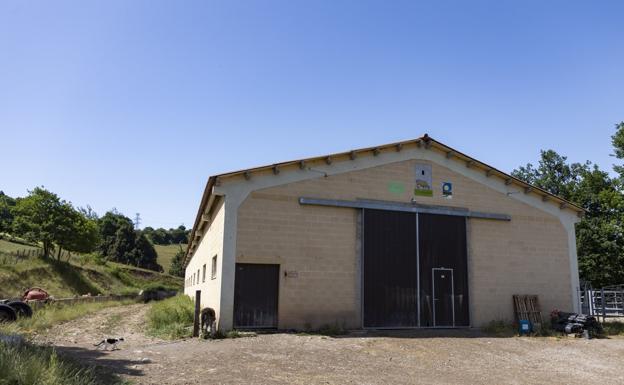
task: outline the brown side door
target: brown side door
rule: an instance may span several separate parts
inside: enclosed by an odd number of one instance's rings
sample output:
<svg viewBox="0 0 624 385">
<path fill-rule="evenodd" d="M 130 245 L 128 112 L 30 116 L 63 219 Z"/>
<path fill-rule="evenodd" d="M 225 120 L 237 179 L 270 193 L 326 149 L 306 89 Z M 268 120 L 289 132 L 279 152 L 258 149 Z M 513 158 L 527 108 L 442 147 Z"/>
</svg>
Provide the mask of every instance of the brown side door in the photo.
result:
<svg viewBox="0 0 624 385">
<path fill-rule="evenodd" d="M 243 329 L 256 329 L 277 328 L 278 314 L 278 299 L 280 271 L 280 266 L 273 264 L 249 264 L 237 263 L 235 275 L 234 310 L 234 328 Z"/>
</svg>

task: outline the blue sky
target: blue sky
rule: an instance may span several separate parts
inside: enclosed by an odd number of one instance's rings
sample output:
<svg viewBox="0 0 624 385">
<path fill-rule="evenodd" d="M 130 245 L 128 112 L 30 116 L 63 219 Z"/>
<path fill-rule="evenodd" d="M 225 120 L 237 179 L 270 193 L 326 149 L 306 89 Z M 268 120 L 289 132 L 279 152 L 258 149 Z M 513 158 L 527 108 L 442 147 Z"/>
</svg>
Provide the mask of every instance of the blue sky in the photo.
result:
<svg viewBox="0 0 624 385">
<path fill-rule="evenodd" d="M 540 149 L 553 148 L 574 161 L 591 160 L 610 170 L 612 162 L 610 140 L 616 122 L 624 120 L 624 2 L 618 1 L 304 1 L 6 1 L 0 3 L 0 190 L 17 197 L 41 184 L 81 207 L 88 203 L 100 214 L 113 207 L 130 216 L 139 211 L 146 226 L 192 225 L 207 176 L 221 172 L 417 137 L 424 133 L 505 171 L 537 159 Z"/>
</svg>

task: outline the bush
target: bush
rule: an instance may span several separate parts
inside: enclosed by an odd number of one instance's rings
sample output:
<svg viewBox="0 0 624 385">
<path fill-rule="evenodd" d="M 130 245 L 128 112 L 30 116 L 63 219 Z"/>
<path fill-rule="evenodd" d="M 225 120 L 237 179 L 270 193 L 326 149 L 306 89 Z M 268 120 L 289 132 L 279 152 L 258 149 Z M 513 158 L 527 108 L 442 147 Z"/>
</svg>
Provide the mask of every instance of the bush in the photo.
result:
<svg viewBox="0 0 624 385">
<path fill-rule="evenodd" d="M 190 297 L 183 295 L 177 295 L 177 296 L 153 303 L 147 313 L 148 323 L 148 333 L 154 336 L 169 339 L 177 339 L 191 336 L 194 314 L 194 304 Z"/>
<path fill-rule="evenodd" d="M 54 349 L 22 343 L 9 343 L 0 342 L 0 371 L 1 375 L 0 384 L 24 385 L 47 384 L 80 385 L 102 384 L 102 374 L 96 374 L 93 368 L 81 366 L 74 362 L 58 356 Z M 118 378 L 109 376 L 106 383 L 113 384 L 122 384 Z"/>
</svg>

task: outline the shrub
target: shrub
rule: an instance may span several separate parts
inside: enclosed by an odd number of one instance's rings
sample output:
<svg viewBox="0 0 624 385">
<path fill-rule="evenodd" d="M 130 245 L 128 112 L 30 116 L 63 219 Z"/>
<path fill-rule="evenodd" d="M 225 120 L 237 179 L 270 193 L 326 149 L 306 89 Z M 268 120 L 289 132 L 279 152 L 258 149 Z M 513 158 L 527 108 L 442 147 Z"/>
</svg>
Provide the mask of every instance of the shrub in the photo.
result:
<svg viewBox="0 0 624 385">
<path fill-rule="evenodd" d="M 190 297 L 183 295 L 178 295 L 159 302 L 153 302 L 147 314 L 148 322 L 148 333 L 154 336 L 169 339 L 175 339 L 187 337 L 191 336 L 194 314 L 194 304 Z"/>
</svg>

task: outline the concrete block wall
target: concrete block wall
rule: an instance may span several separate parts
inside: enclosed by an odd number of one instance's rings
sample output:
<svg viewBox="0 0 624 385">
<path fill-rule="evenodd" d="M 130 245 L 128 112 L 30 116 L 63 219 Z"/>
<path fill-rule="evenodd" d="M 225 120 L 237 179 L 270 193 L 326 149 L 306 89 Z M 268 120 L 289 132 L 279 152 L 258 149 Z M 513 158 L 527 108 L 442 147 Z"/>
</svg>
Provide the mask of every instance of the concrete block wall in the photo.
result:
<svg viewBox="0 0 624 385">
<path fill-rule="evenodd" d="M 220 305 L 221 283 L 221 268 L 223 249 L 225 207 L 223 198 L 218 198 L 219 200 L 212 216 L 212 219 L 204 233 L 202 240 L 198 248 L 195 252 L 186 269 L 185 276 L 185 285 L 184 292 L 194 299 L 196 290 L 201 290 L 201 308 L 210 307 L 215 309 L 217 317 L 219 317 Z M 212 258 L 217 255 L 217 275 L 213 280 L 211 277 L 211 268 Z M 192 281 L 193 273 L 197 274 L 198 270 L 200 275 L 199 282 L 194 284 L 187 281 Z M 206 279 L 203 281 L 203 266 L 206 265 Z"/>
<path fill-rule="evenodd" d="M 511 222 L 470 219 L 468 225 L 469 282 L 472 326 L 480 326 L 494 319 L 509 319 L 513 317 L 511 295 L 516 294 L 538 294 L 546 316 L 552 308 L 570 309 L 572 305 L 570 268 L 567 231 L 556 216 L 513 198 L 512 194 L 523 194 L 518 187 L 510 186 L 506 195 L 435 162 L 407 160 L 361 170 L 285 184 L 252 192 L 238 209 L 236 261 L 248 263 L 279 263 L 281 267 L 279 302 L 279 328 L 319 327 L 324 324 L 338 323 L 350 327 L 361 327 L 360 261 L 357 230 L 357 210 L 342 208 L 303 206 L 297 202 L 300 196 L 333 199 L 373 199 L 408 203 L 412 198 L 423 204 L 464 207 L 472 210 L 508 214 L 512 216 Z M 432 164 L 434 197 L 414 197 L 415 164 L 419 162 Z M 453 183 L 453 199 L 442 198 L 442 182 Z M 297 271 L 297 278 L 284 277 L 284 271 Z"/>
</svg>

